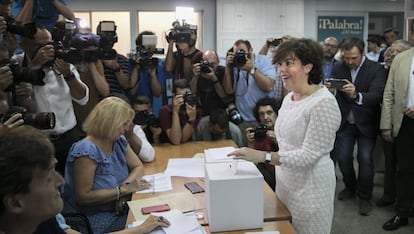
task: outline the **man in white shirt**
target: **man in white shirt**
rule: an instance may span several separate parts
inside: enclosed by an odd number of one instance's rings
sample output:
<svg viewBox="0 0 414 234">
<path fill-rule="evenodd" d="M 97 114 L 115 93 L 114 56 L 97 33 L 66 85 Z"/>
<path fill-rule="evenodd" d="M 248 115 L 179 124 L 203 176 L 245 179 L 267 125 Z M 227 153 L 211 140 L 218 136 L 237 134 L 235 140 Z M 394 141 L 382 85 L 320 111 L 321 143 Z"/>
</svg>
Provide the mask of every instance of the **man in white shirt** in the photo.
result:
<svg viewBox="0 0 414 234">
<path fill-rule="evenodd" d="M 56 150 L 55 156 L 58 160 L 56 167 L 57 172 L 64 174 L 64 170 L 67 154 L 72 144 L 80 138 L 79 132 L 76 128 L 76 120 L 73 108 L 72 101 L 84 106 L 89 101 L 89 90 L 86 84 L 81 81 L 79 74 L 74 66 L 60 59 L 55 59 L 55 51 L 53 45 L 51 45 L 52 37 L 49 31 L 42 26 L 38 26 L 37 31 L 33 38 L 23 38 L 21 43 L 24 53 L 18 58 L 24 67 L 38 68 L 42 68 L 45 74 L 43 80 L 46 85 L 40 86 L 35 85 L 33 88 L 33 94 L 36 110 L 36 112 L 53 112 L 56 117 L 56 123 L 54 128 L 50 130 L 50 136 Z"/>
</svg>

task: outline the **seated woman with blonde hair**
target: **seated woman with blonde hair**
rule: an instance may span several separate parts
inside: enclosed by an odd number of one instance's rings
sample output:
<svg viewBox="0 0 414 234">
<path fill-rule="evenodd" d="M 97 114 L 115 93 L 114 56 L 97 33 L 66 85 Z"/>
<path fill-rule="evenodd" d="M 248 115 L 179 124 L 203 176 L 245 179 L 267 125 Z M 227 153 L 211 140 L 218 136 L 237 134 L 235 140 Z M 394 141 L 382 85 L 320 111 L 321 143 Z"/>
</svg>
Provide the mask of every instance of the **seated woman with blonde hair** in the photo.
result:
<svg viewBox="0 0 414 234">
<path fill-rule="evenodd" d="M 83 125 L 83 129 L 87 134 L 85 138 L 73 144 L 68 156 L 66 164 L 66 172 L 65 176 L 66 182 L 65 189 L 63 194 L 65 202 L 64 212 L 72 212 L 76 211 L 84 213 L 88 218 L 90 222 L 94 233 L 106 233 L 124 229 L 127 216 L 127 210 L 119 210 L 115 204 L 123 197 L 129 196 L 136 191 L 148 188 L 149 184 L 142 180 L 143 172 L 143 164 L 131 148 L 124 135 L 132 123 L 135 113 L 127 102 L 117 97 L 107 97 L 97 104 L 88 116 Z M 158 226 L 164 226 L 165 223 L 158 223 Z"/>
</svg>

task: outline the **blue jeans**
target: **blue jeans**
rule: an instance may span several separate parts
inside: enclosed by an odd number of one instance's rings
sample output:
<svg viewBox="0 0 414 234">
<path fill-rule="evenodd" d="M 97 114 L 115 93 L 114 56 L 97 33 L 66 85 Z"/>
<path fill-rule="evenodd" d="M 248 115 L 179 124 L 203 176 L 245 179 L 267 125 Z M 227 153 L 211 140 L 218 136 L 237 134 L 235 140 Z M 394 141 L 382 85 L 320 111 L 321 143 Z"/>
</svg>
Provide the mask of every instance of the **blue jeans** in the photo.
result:
<svg viewBox="0 0 414 234">
<path fill-rule="evenodd" d="M 335 152 L 338 162 L 339 167 L 343 176 L 343 179 L 346 189 L 358 192 L 358 196 L 362 199 L 368 200 L 372 198 L 374 172 L 373 153 L 377 137 L 368 137 L 363 135 L 359 130 L 355 124 L 345 123 L 344 127 L 337 134 L 335 142 Z M 353 154 L 355 142 L 357 142 L 358 149 L 357 153 L 358 171 L 358 178 L 357 180 L 353 162 Z"/>
</svg>

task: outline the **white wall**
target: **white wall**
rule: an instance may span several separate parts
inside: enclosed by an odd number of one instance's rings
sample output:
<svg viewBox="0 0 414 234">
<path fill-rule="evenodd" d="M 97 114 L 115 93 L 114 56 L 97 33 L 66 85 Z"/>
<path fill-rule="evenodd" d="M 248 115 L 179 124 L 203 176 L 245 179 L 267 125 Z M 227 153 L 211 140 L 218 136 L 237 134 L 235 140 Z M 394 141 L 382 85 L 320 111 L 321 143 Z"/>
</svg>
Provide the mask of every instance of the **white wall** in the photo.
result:
<svg viewBox="0 0 414 234">
<path fill-rule="evenodd" d="M 134 41 L 137 34 L 136 27 L 136 14 L 137 10 L 163 10 L 174 11 L 176 6 L 190 6 L 195 8 L 195 10 L 202 10 L 204 14 L 203 26 L 204 30 L 203 38 L 204 48 L 216 48 L 216 44 L 215 40 L 216 36 L 216 0 L 183 0 L 179 1 L 175 0 L 67 0 L 69 6 L 75 11 L 90 10 L 96 11 L 103 10 L 111 10 L 115 9 L 122 10 L 130 10 L 131 14 L 131 49 L 134 45 Z M 316 39 L 317 35 L 316 21 L 318 14 L 326 12 L 351 15 L 356 13 L 360 15 L 368 15 L 368 12 L 404 12 L 404 1 L 391 2 L 382 0 L 304 0 L 305 8 L 304 36 Z M 230 1 L 238 1 L 236 0 L 227 0 Z M 257 16 L 260 17 L 260 12 Z"/>
</svg>

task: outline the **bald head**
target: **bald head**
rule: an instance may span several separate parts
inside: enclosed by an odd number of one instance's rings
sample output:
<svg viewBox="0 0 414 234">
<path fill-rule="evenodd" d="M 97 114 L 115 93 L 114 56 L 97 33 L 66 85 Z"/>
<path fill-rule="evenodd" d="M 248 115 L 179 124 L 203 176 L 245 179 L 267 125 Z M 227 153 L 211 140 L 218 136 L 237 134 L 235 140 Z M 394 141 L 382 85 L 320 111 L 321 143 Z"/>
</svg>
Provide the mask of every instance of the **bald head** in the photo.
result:
<svg viewBox="0 0 414 234">
<path fill-rule="evenodd" d="M 215 70 L 219 63 L 219 58 L 217 54 L 214 50 L 208 50 L 204 52 L 202 57 L 203 61 L 208 61 L 213 68 Z"/>
</svg>

